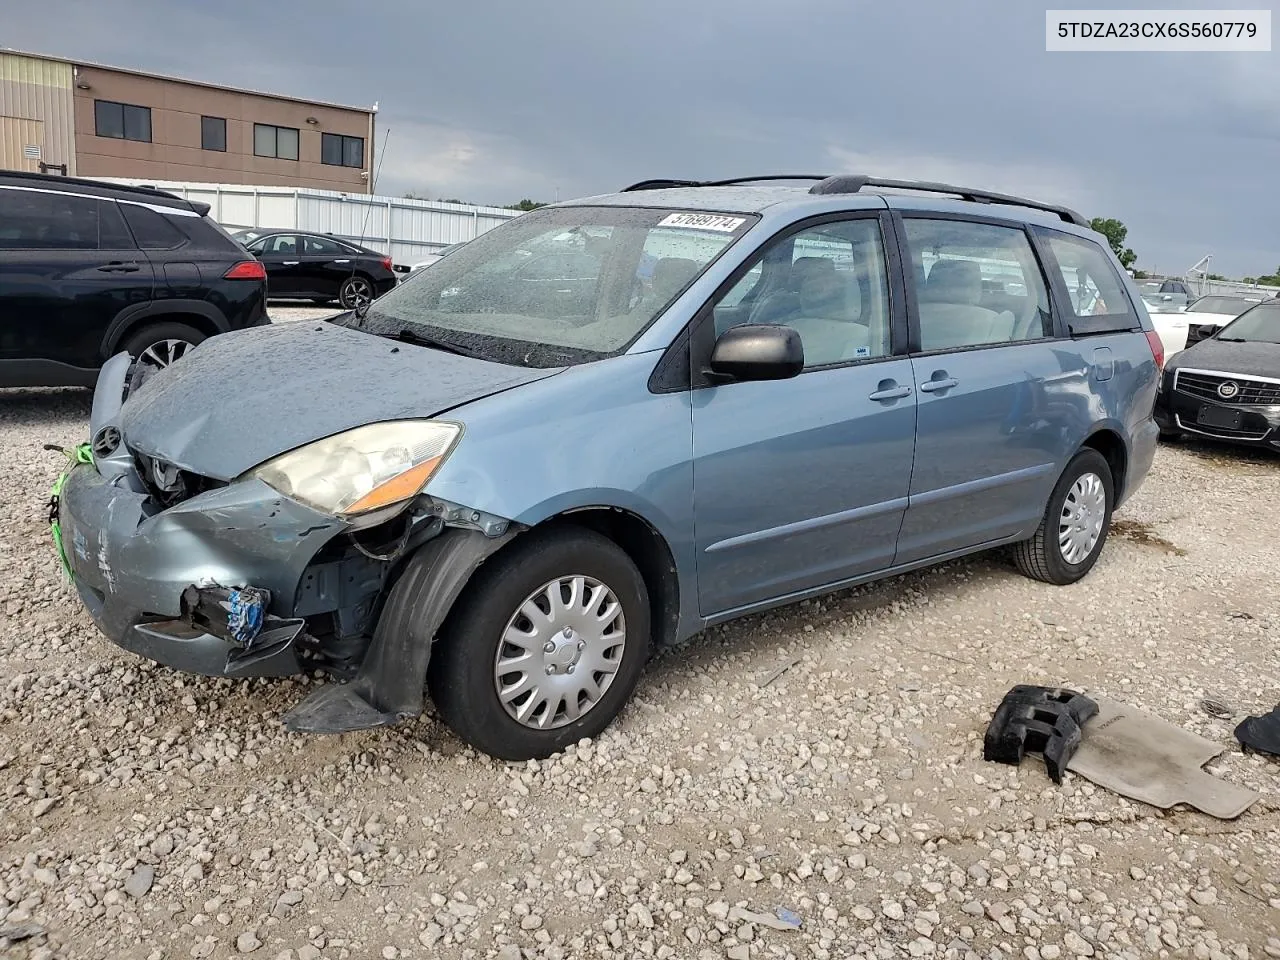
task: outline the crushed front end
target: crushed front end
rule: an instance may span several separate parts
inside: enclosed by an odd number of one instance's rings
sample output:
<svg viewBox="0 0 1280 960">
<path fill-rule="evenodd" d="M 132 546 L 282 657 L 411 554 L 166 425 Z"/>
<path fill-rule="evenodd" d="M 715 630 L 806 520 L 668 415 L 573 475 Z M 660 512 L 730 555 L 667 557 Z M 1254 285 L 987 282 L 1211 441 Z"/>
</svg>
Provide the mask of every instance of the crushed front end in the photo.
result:
<svg viewBox="0 0 1280 960">
<path fill-rule="evenodd" d="M 339 676 L 352 674 L 368 645 L 379 597 L 398 554 L 395 548 L 439 528 L 439 518 L 408 511 L 383 526 L 356 531 L 348 522 L 284 496 L 260 480 L 248 479 L 231 483 L 198 475 L 136 451 L 121 430 L 118 416 L 131 370 L 127 356 L 112 359 L 102 370 L 91 421 L 92 455 L 73 463 L 56 493 L 56 532 L 77 592 L 101 632 L 124 649 L 184 671 L 215 676 L 284 676 L 319 668 Z"/>
</svg>

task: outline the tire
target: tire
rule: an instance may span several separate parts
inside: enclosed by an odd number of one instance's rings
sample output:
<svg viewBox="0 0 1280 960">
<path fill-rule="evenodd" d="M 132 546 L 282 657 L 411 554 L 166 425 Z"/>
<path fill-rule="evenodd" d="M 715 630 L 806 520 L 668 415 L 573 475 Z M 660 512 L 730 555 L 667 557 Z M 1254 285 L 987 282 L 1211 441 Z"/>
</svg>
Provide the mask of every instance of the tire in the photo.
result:
<svg viewBox="0 0 1280 960">
<path fill-rule="evenodd" d="M 1077 582 L 1093 568 L 1106 542 L 1114 503 L 1114 482 L 1109 464 L 1099 452 L 1088 447 L 1079 451 L 1068 464 L 1049 498 L 1045 513 L 1033 537 L 1014 545 L 1013 555 L 1016 566 L 1025 576 L 1051 584 L 1065 585 Z M 1060 542 L 1060 524 L 1069 506 L 1068 500 L 1073 495 L 1087 503 L 1094 494 L 1094 484 L 1087 480 L 1090 475 L 1096 480 L 1102 500 L 1100 526 L 1096 531 L 1096 538 L 1084 555 L 1075 554 Z M 1084 545 L 1078 538 L 1073 545 L 1081 550 Z M 1077 489 L 1077 480 L 1084 484 L 1085 490 Z M 1092 518 L 1095 525 L 1097 520 L 1095 507 Z"/>
<path fill-rule="evenodd" d="M 1180 431 L 1170 431 L 1160 430 L 1158 436 L 1160 442 L 1167 443 L 1177 443 L 1182 439 L 1183 435 Z"/>
<path fill-rule="evenodd" d="M 614 719 L 634 692 L 650 650 L 650 614 L 647 588 L 636 566 L 614 542 L 591 531 L 565 528 L 517 541 L 497 557 L 480 567 L 446 621 L 434 649 L 428 675 L 428 689 L 443 720 L 464 742 L 496 758 L 511 761 L 546 758 L 583 738 L 597 737 Z M 541 629 L 519 612 L 546 585 L 578 577 L 583 598 L 593 597 L 592 581 L 611 593 L 621 609 L 605 626 L 614 632 L 601 634 L 588 618 L 592 605 L 584 604 L 577 615 L 546 616 Z M 600 693 L 596 700 L 582 689 L 587 672 L 574 673 L 584 654 L 600 665 L 609 664 L 613 671 L 592 671 L 589 677 Z M 511 657 L 530 656 L 526 671 L 515 665 L 499 678 L 498 656 Z M 511 690 L 527 685 L 528 692 L 508 697 L 511 713 L 499 697 L 499 682 Z M 527 647 L 502 640 L 523 631 Z M 621 626 L 625 639 L 620 651 L 610 645 Z M 559 626 L 566 619 L 584 631 L 581 636 Z M 574 719 L 568 708 L 571 696 L 582 712 Z M 546 593 L 537 597 L 540 610 L 546 603 Z M 598 597 L 602 606 L 610 603 L 607 593 Z M 523 722 L 512 713 L 528 711 Z"/>
<path fill-rule="evenodd" d="M 355 309 L 360 302 L 368 303 L 374 299 L 375 293 L 372 281 L 366 276 L 359 274 L 355 274 L 343 280 L 338 292 L 338 299 L 342 307 L 349 310 Z"/>
<path fill-rule="evenodd" d="M 166 367 L 207 338 L 205 334 L 190 325 L 175 322 L 162 322 L 144 327 L 123 340 L 122 348 L 137 360 L 140 365 L 151 367 L 153 371 Z"/>
</svg>

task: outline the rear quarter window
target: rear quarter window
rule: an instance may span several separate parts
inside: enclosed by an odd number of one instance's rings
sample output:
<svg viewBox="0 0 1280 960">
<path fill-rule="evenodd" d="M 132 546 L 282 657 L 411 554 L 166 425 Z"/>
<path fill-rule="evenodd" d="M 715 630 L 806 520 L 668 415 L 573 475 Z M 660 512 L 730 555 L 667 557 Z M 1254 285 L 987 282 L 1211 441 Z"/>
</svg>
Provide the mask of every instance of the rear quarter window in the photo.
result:
<svg viewBox="0 0 1280 960">
<path fill-rule="evenodd" d="M 123 202 L 120 206 L 139 248 L 146 250 L 164 250 L 177 248 L 187 242 L 187 237 L 166 217 L 146 207 Z"/>
<path fill-rule="evenodd" d="M 1043 230 L 1038 232 L 1050 255 L 1048 265 L 1052 281 L 1065 298 L 1068 324 L 1072 336 L 1099 334 L 1139 329 L 1141 325 L 1121 278 L 1110 259 L 1097 244 L 1089 240 L 1049 230 Z"/>
</svg>

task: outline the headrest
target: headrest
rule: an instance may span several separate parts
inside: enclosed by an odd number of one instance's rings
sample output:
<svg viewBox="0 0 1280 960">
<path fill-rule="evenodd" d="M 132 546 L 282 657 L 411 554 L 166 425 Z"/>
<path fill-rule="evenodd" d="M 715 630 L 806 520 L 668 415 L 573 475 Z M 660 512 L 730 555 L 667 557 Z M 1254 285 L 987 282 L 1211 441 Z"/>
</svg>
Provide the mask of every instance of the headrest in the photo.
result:
<svg viewBox="0 0 1280 960">
<path fill-rule="evenodd" d="M 930 269 L 922 298 L 927 301 L 963 304 L 979 304 L 982 298 L 982 280 L 980 266 L 975 261 L 944 259 L 935 262 Z"/>
</svg>

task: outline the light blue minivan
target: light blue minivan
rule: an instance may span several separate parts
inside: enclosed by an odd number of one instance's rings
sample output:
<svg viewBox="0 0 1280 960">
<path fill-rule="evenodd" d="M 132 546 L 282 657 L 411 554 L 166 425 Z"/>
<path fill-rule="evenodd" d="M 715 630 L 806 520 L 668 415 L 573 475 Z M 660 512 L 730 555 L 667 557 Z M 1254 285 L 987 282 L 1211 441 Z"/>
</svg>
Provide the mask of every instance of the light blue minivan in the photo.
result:
<svg viewBox="0 0 1280 960">
<path fill-rule="evenodd" d="M 613 194 L 541 208 L 482 235 L 363 309 L 327 321 L 279 324 L 213 338 L 164 371 L 135 370 L 123 354 L 104 367 L 94 400 L 89 461 L 71 468 L 54 506 L 58 537 L 80 595 L 103 633 L 126 649 L 187 671 L 226 676 L 277 676 L 319 670 L 331 677 L 284 718 L 297 731 L 342 732 L 419 715 L 427 688 L 444 720 L 468 743 L 499 758 L 543 757 L 605 729 L 632 694 L 650 651 L 717 622 L 1001 545 L 1025 575 L 1069 585 L 1091 570 L 1105 542 L 1111 513 L 1146 477 L 1157 441 L 1152 411 L 1163 354 L 1142 301 L 1102 238 L 1070 209 L 948 185 L 842 176 L 754 178 L 723 182 L 649 181 Z"/>
</svg>

